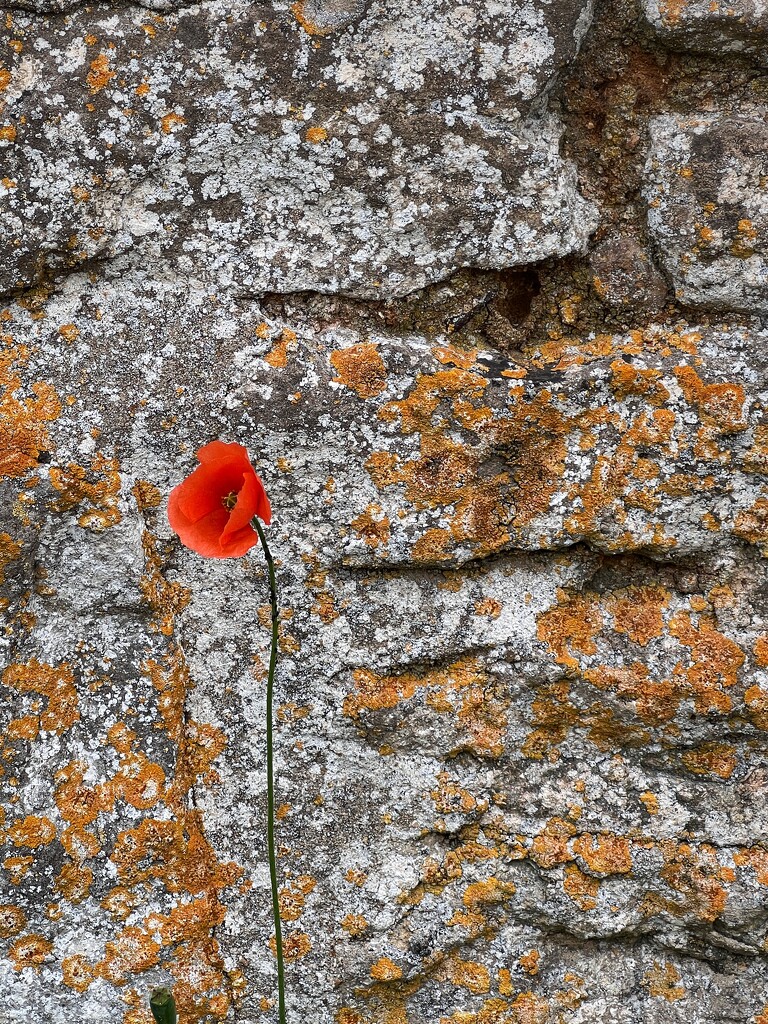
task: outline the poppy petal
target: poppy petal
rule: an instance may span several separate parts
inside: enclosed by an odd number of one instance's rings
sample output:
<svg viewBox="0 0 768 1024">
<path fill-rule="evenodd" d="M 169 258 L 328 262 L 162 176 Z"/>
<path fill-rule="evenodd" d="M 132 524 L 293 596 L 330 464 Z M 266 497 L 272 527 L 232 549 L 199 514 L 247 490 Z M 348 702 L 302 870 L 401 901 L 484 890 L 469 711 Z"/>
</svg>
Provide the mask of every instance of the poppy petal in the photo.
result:
<svg viewBox="0 0 768 1024">
<path fill-rule="evenodd" d="M 238 443 L 225 443 L 219 440 L 214 440 L 197 451 L 198 461 L 203 465 L 224 461 L 232 465 L 242 464 L 243 468 L 250 467 L 250 460 L 246 449 Z"/>
<path fill-rule="evenodd" d="M 183 532 L 179 532 L 179 537 L 185 545 L 205 557 L 228 557 L 222 550 L 220 539 L 223 530 L 228 520 L 228 513 L 225 508 L 220 507 L 193 523 L 189 523 Z"/>
<path fill-rule="evenodd" d="M 251 472 L 245 475 L 242 487 L 238 494 L 236 503 L 230 514 L 229 521 L 223 532 L 222 540 L 231 534 L 247 526 L 255 515 L 258 503 L 258 483 L 255 473 Z"/>
<path fill-rule="evenodd" d="M 258 475 L 256 475 L 256 480 L 258 487 L 258 491 L 255 514 L 267 525 L 270 525 L 272 518 L 271 504 L 270 503 L 264 487 Z"/>
<path fill-rule="evenodd" d="M 240 557 L 258 543 L 258 535 L 249 525 L 230 535 L 226 538 L 222 537 L 221 544 L 221 553 L 220 557 Z"/>
<path fill-rule="evenodd" d="M 193 522 L 212 512 L 215 508 L 222 507 L 222 499 L 231 492 L 238 493 L 242 487 L 244 474 L 241 466 L 222 463 L 201 465 L 180 485 L 179 496 L 179 507 L 185 516 Z"/>
</svg>

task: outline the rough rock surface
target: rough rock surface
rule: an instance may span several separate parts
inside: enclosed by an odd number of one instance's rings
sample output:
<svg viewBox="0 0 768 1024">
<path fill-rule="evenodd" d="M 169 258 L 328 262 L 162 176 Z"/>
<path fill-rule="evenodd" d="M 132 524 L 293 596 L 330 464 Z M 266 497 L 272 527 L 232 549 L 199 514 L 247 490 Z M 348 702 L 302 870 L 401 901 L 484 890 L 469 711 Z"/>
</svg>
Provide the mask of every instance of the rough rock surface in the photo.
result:
<svg viewBox="0 0 768 1024">
<path fill-rule="evenodd" d="M 0 838 L 0 1024 L 35 1020 L 149 1023 L 148 992 L 170 983 L 186 1022 L 276 1022 L 265 833 L 264 706 L 269 614 L 263 559 L 205 560 L 179 546 L 164 517 L 167 492 L 195 466 L 195 449 L 215 437 L 246 443 L 270 494 L 281 601 L 277 738 L 280 868 L 291 1024 L 768 1024 L 768 756 L 768 327 L 765 312 L 765 77 L 751 55 L 668 54 L 665 34 L 649 35 L 643 11 L 622 3 L 591 10 L 566 2 L 400 5 L 347 0 L 286 5 L 98 6 L 26 3 L 7 12 L 1 82 L 6 295 L 0 305 L 0 651 Z"/>
<path fill-rule="evenodd" d="M 660 115 L 651 125 L 652 146 L 647 167 L 647 195 L 649 202 L 649 228 L 659 251 L 661 263 L 674 282 L 677 297 L 685 304 L 765 313 L 768 309 L 768 134 L 765 108 L 745 109 L 743 105 L 737 111 L 686 115 Z"/>
<path fill-rule="evenodd" d="M 593 211 L 577 192 L 572 166 L 559 157 L 561 126 L 544 108 L 554 73 L 573 57 L 590 21 L 590 8 L 572 0 L 544 4 L 442 0 L 421 11 L 382 1 L 347 5 L 209 3 L 154 16 L 142 7 L 89 7 L 53 21 L 13 14 L 11 30 L 20 43 L 9 64 L 4 103 L 6 162 L 0 238 L 12 257 L 4 261 L 0 286 L 14 288 L 92 260 L 138 249 L 134 259 L 150 261 L 171 252 L 178 272 L 246 293 L 311 289 L 375 297 L 408 293 L 463 266 L 505 267 L 581 249 L 596 224 Z"/>
<path fill-rule="evenodd" d="M 765 64 L 768 57 L 766 34 L 768 30 L 768 9 L 762 0 L 737 0 L 723 4 L 718 0 L 643 0 L 643 8 L 648 21 L 668 45 L 708 52 L 718 56 L 724 53 L 747 53 Z"/>
</svg>

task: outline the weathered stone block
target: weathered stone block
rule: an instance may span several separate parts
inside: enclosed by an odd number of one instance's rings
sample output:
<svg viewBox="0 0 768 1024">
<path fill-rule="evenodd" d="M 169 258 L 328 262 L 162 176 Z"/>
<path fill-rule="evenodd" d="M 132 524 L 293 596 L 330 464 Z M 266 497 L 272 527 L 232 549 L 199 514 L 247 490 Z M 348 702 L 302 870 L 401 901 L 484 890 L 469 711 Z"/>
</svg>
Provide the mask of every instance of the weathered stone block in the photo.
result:
<svg viewBox="0 0 768 1024">
<path fill-rule="evenodd" d="M 763 109 L 745 108 L 735 111 L 687 115 L 667 114 L 654 119 L 651 128 L 651 144 L 646 171 L 649 226 L 661 264 L 673 282 L 678 300 L 687 305 L 763 313 L 768 310 L 768 132 Z"/>
<path fill-rule="evenodd" d="M 354 5 L 219 3 L 154 16 L 141 7 L 90 7 L 50 21 L 14 13 L 5 31 L 21 42 L 4 73 L 0 242 L 7 248 L 0 288 L 6 290 L 138 247 L 144 262 L 170 253 L 178 272 L 246 292 L 317 290 L 377 298 L 407 293 L 465 266 L 505 267 L 582 249 L 595 224 L 594 211 L 579 195 L 573 167 L 559 155 L 561 126 L 546 110 L 546 94 L 559 70 L 573 58 L 592 15 L 587 0 L 464 4 L 448 0 L 412 11 L 382 0 Z"/>
<path fill-rule="evenodd" d="M 150 985 L 172 982 L 186 1019 L 265 1021 L 274 983 L 264 842 L 264 670 L 268 647 L 265 576 L 258 555 L 217 564 L 177 547 L 164 520 L 164 495 L 192 467 L 194 447 L 216 435 L 248 444 L 277 512 L 271 535 L 281 587 L 278 753 L 281 865 L 292 1016 L 325 1024 L 494 1020 L 720 1021 L 736 1002 L 745 1021 L 761 1012 L 768 997 L 762 959 L 768 825 L 757 799 L 765 783 L 764 731 L 768 723 L 766 579 L 768 442 L 762 420 L 768 389 L 764 331 L 682 326 L 540 344 L 526 365 L 445 337 L 360 330 L 336 317 L 268 316 L 254 303 L 133 274 L 113 284 L 75 277 L 38 309 L 10 308 L 4 330 L 27 344 L 7 349 L 4 412 L 14 420 L 17 455 L 3 484 L 8 626 L 2 702 L 6 794 L 2 987 L 14 1021 L 30 1003 L 53 1018 L 112 1016 L 143 1024 Z"/>
<path fill-rule="evenodd" d="M 719 56 L 730 53 L 750 55 L 764 64 L 768 58 L 768 12 L 761 0 L 735 0 L 729 3 L 718 0 L 643 0 L 643 9 L 647 19 L 666 44 L 683 49 L 711 53 Z"/>
</svg>

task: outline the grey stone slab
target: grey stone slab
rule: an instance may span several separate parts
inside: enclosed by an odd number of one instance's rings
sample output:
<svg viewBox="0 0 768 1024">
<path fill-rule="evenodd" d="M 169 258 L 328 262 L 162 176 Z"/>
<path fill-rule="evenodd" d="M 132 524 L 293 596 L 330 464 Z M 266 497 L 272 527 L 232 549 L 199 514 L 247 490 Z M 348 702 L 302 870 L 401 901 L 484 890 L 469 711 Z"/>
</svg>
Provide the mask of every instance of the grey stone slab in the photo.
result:
<svg viewBox="0 0 768 1024">
<path fill-rule="evenodd" d="M 506 267 L 580 250 L 596 225 L 595 211 L 579 194 L 573 165 L 560 156 L 561 124 L 546 109 L 546 97 L 559 71 L 573 59 L 591 18 L 590 5 L 572 0 L 549 3 L 462 3 L 445 0 L 418 11 L 382 1 L 354 5 L 209 3 L 156 14 L 137 6 L 79 8 L 51 18 L 14 12 L 4 32 L 12 45 L 3 95 L 3 183 L 0 187 L 0 243 L 7 247 L 0 288 L 8 290 L 131 250 L 147 265 L 161 253 L 172 254 L 179 273 L 200 276 L 243 293 L 312 289 L 375 298 L 405 294 L 465 266 Z"/>
<path fill-rule="evenodd" d="M 737 0 L 723 3 L 718 0 L 644 0 L 642 5 L 645 16 L 665 44 L 681 49 L 709 53 L 719 56 L 726 54 L 744 54 L 764 64 L 768 61 L 768 10 L 763 0 Z"/>
<path fill-rule="evenodd" d="M 646 169 L 645 195 L 648 202 L 648 222 L 659 260 L 674 285 L 677 299 L 687 305 L 764 314 L 768 308 L 768 262 L 766 258 L 766 234 L 768 227 L 768 134 L 764 109 L 743 106 L 737 110 L 686 115 L 666 114 L 652 120 L 651 143 Z"/>
</svg>

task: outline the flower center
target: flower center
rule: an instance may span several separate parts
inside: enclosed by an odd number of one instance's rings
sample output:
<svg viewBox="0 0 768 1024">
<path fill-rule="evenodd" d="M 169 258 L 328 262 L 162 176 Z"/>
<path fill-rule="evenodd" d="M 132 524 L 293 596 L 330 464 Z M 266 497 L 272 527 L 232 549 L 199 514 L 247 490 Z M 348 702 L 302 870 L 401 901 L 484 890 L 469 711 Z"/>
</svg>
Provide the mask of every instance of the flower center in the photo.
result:
<svg viewBox="0 0 768 1024">
<path fill-rule="evenodd" d="M 231 511 L 235 506 L 237 502 L 237 496 L 236 492 L 230 492 L 230 493 L 222 497 L 221 501 L 223 506 L 227 509 Z"/>
</svg>

